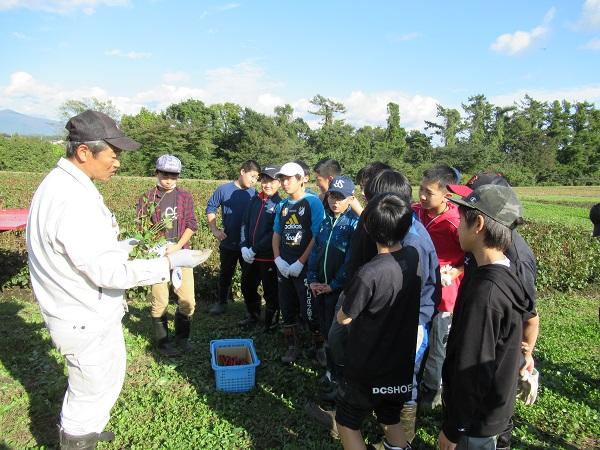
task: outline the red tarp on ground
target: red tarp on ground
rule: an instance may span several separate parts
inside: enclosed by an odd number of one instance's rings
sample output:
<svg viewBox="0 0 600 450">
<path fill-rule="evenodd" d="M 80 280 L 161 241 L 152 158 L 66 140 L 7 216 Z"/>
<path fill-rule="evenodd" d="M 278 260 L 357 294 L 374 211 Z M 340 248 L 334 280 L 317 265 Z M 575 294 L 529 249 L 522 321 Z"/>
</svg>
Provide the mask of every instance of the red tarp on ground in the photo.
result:
<svg viewBox="0 0 600 450">
<path fill-rule="evenodd" d="M 27 222 L 28 214 L 28 209 L 5 209 L 0 211 L 0 231 L 6 231 L 17 230 L 25 228 Z"/>
</svg>

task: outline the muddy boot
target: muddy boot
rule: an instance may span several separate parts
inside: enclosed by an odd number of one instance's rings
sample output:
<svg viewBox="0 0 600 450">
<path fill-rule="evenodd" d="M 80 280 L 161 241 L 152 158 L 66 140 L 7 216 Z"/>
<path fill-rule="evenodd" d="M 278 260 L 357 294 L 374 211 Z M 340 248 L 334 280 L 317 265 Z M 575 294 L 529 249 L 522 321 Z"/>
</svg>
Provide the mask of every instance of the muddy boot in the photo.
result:
<svg viewBox="0 0 600 450">
<path fill-rule="evenodd" d="M 278 323 L 279 316 L 278 311 L 279 310 L 274 310 L 266 309 L 265 312 L 264 326 L 263 331 L 266 333 L 268 333 L 275 329 Z"/>
<path fill-rule="evenodd" d="M 281 357 L 281 361 L 285 364 L 290 364 L 294 363 L 298 356 L 299 346 L 298 328 L 297 325 L 285 325 L 283 330 L 286 340 L 287 346 L 287 350 L 285 354 Z"/>
<path fill-rule="evenodd" d="M 111 432 L 93 433 L 89 433 L 85 435 L 71 435 L 67 433 L 59 426 L 59 444 L 61 450 L 91 450 L 96 449 L 96 445 L 98 441 L 108 442 L 112 441 L 115 435 Z"/>
<path fill-rule="evenodd" d="M 415 436 L 417 405 L 416 403 L 404 403 L 401 411 L 400 420 L 401 425 L 405 435 L 408 442 L 412 442 Z"/>
<path fill-rule="evenodd" d="M 162 355 L 168 357 L 172 357 L 179 356 L 180 352 L 168 341 L 168 329 L 167 316 L 163 315 L 162 317 L 158 318 L 152 318 L 154 335 L 155 347 L 158 352 Z"/>
<path fill-rule="evenodd" d="M 185 353 L 190 353 L 193 349 L 189 339 L 192 317 L 184 315 L 177 311 L 175 315 L 175 339 L 176 343 L 181 349 Z"/>
</svg>

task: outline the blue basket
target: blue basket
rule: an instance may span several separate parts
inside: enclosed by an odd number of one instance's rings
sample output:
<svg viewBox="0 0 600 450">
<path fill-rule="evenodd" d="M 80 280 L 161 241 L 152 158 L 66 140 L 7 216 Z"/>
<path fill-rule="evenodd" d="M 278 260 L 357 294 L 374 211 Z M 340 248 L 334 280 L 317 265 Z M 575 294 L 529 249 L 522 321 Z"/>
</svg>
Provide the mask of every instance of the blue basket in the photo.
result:
<svg viewBox="0 0 600 450">
<path fill-rule="evenodd" d="M 215 373 L 216 389 L 227 392 L 246 392 L 252 390 L 255 384 L 255 371 L 260 362 L 257 356 L 252 339 L 219 339 L 210 342 L 211 360 L 211 365 Z M 249 355 L 252 362 L 246 365 L 230 366 L 219 366 L 217 363 L 217 356 L 220 348 L 227 352 L 238 351 L 245 352 Z"/>
</svg>

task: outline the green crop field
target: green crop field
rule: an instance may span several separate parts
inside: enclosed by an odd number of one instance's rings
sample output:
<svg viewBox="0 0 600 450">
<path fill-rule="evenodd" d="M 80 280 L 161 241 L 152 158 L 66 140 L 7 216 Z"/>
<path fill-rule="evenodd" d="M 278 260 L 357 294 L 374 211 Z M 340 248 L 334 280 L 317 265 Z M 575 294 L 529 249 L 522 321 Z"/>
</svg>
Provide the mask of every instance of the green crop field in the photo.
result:
<svg viewBox="0 0 600 450">
<path fill-rule="evenodd" d="M 195 274 L 198 305 L 191 338 L 196 350 L 190 355 L 172 360 L 161 359 L 152 351 L 148 301 L 143 288 L 129 291 L 129 313 L 123 321 L 128 353 L 128 369 L 124 387 L 107 427 L 116 434 L 115 442 L 98 448 L 143 449 L 156 448 L 205 449 L 314 449 L 341 448 L 341 444 L 312 422 L 302 413 L 305 402 L 317 398 L 320 369 L 306 358 L 289 367 L 279 364 L 284 338 L 278 333 L 265 335 L 259 331 L 236 326 L 245 313 L 239 290 L 239 275 L 234 280 L 235 304 L 222 316 L 214 318 L 207 315 L 207 305 L 215 297 L 218 260 L 216 254 Z M 600 273 L 600 240 L 592 239 L 587 211 L 591 205 L 600 201 L 600 187 L 537 187 L 516 189 L 524 204 L 527 222 L 522 231 L 539 260 L 539 311 L 541 319 L 541 333 L 534 356 L 542 378 L 539 399 L 532 407 L 517 403 L 513 449 L 594 449 L 600 447 L 600 328 L 598 320 Z M 23 232 L 0 233 L 0 449 L 54 448 L 56 441 L 56 423 L 66 385 L 64 362 L 51 343 L 28 284 L 25 262 Z M 257 370 L 257 387 L 248 394 L 228 394 L 215 391 L 209 352 L 210 340 L 228 337 L 253 337 L 261 363 Z M 102 194 L 124 230 L 133 228 L 135 198 L 154 184 L 154 178 L 116 178 L 101 186 Z M 0 172 L 0 208 L 27 207 L 42 174 Z M 202 211 L 217 182 L 184 180 L 180 184 L 193 192 L 200 225 L 192 246 L 216 248 Z M 439 411 L 419 417 L 415 449 L 434 449 L 441 416 Z M 379 442 L 382 434 L 372 419 L 367 426 L 365 435 L 369 442 Z"/>
</svg>

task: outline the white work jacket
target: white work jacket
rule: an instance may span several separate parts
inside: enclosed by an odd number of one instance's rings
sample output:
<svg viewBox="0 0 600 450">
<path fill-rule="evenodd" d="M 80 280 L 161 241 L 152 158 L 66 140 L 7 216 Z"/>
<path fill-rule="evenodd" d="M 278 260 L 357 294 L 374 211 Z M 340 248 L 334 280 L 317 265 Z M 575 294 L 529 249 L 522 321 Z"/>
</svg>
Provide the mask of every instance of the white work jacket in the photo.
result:
<svg viewBox="0 0 600 450">
<path fill-rule="evenodd" d="M 35 193 L 31 204 L 26 233 L 29 267 L 33 290 L 39 303 L 42 315 L 49 329 L 63 330 L 79 328 L 88 330 L 101 329 L 121 319 L 126 308 L 123 296 L 124 290 L 134 286 L 155 284 L 169 280 L 169 264 L 167 258 L 158 258 L 146 260 L 128 260 L 128 253 L 118 246 L 119 229 L 115 217 L 105 205 L 102 196 L 88 176 L 68 160 L 62 157 L 56 167 L 46 176 Z"/>
</svg>

